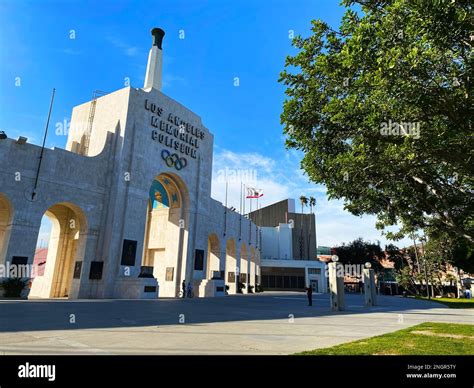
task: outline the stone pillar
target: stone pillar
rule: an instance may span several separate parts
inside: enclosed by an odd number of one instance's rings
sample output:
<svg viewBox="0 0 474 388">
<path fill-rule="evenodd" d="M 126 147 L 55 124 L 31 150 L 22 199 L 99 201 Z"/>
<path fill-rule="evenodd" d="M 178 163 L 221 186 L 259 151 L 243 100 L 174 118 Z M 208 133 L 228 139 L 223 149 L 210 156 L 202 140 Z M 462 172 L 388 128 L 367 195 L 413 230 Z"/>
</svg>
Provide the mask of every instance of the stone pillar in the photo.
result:
<svg viewBox="0 0 474 388">
<path fill-rule="evenodd" d="M 225 282 L 227 282 L 226 275 L 226 241 L 224 238 L 220 241 L 219 262 L 219 270 L 223 273 L 223 277 L 222 277 Z"/>
<path fill-rule="evenodd" d="M 154 88 L 161 91 L 162 83 L 162 64 L 163 60 L 162 45 L 162 41 L 165 33 L 162 29 L 158 28 L 153 28 L 151 32 L 153 37 L 153 44 L 150 50 L 148 60 L 146 74 L 145 78 L 144 89 Z"/>
<path fill-rule="evenodd" d="M 13 256 L 17 256 L 28 257 L 28 264 L 33 264 L 38 235 L 41 225 L 41 216 L 38 220 L 38 222 L 34 222 L 27 221 L 18 216 L 13 222 L 11 226 L 10 236 L 8 245 L 5 250 L 5 264 L 12 261 Z"/>
<path fill-rule="evenodd" d="M 344 289 L 344 273 L 342 264 L 335 262 L 328 263 L 329 273 L 330 299 L 331 311 L 338 311 L 345 310 Z"/>
<path fill-rule="evenodd" d="M 363 272 L 364 280 L 364 287 L 365 305 L 368 306 L 373 306 L 377 304 L 377 300 L 375 282 L 374 270 L 372 269 L 364 268 Z"/>
<path fill-rule="evenodd" d="M 238 294 L 238 284 L 240 280 L 241 266 L 241 248 L 240 244 L 236 244 L 236 258 L 235 256 L 236 265 L 234 269 L 235 273 L 235 281 L 234 286 L 233 288 L 230 284 L 231 290 L 234 288 L 233 293 L 234 294 Z"/>
<path fill-rule="evenodd" d="M 80 238 L 85 238 L 85 243 L 83 246 L 83 254 L 79 252 L 76 255 L 74 266 L 76 266 L 76 262 L 81 261 L 80 267 L 79 278 L 73 278 L 72 280 L 69 299 L 89 298 L 97 298 L 96 294 L 91 291 L 97 291 L 95 290 L 91 290 L 91 286 L 95 286 L 96 290 L 97 285 L 89 280 L 91 262 L 96 260 L 96 255 L 97 243 L 99 236 L 99 230 L 90 228 L 85 235 Z"/>
</svg>

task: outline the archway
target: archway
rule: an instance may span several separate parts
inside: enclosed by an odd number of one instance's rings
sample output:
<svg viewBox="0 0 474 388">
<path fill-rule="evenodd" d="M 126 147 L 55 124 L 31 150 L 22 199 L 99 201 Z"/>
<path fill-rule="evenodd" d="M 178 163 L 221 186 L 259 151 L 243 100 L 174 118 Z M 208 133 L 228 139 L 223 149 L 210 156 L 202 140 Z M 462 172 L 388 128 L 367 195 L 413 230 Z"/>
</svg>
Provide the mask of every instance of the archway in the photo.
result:
<svg viewBox="0 0 474 388">
<path fill-rule="evenodd" d="M 245 243 L 242 243 L 240 253 L 240 260 L 239 275 L 238 279 L 242 286 L 241 291 L 241 292 L 246 293 L 248 292 L 248 261 L 247 248 Z"/>
<path fill-rule="evenodd" d="M 229 288 L 228 293 L 231 294 L 235 294 L 237 291 L 236 282 L 237 278 L 236 269 L 237 271 L 236 260 L 236 247 L 234 239 L 229 239 L 226 243 L 226 255 L 225 276 L 225 280 L 226 284 Z"/>
<path fill-rule="evenodd" d="M 43 236 L 41 228 L 38 237 L 37 247 L 42 244 L 42 249 L 46 249 L 40 263 L 35 255 L 35 265 L 34 278 L 29 296 L 43 298 L 68 297 L 70 293 L 75 263 L 83 261 L 85 249 L 87 229 L 87 222 L 83 211 L 76 205 L 69 203 L 59 203 L 50 207 L 44 214 L 42 224 L 46 224 L 48 219 L 51 224 L 51 228 L 48 234 Z"/>
<path fill-rule="evenodd" d="M 207 261 L 207 272 L 206 279 L 221 279 L 220 266 L 220 243 L 218 238 L 216 234 L 211 234 L 208 238 Z"/>
<path fill-rule="evenodd" d="M 4 194 L 0 193 L 0 264 L 5 263 L 5 256 L 7 252 L 8 244 L 10 236 L 11 228 L 13 217 L 13 207 L 8 199 Z"/>
<path fill-rule="evenodd" d="M 249 285 L 253 287 L 253 292 L 255 292 L 256 278 L 256 257 L 255 248 L 251 246 L 250 251 L 250 261 L 249 280 Z"/>
<path fill-rule="evenodd" d="M 149 190 L 149 196 L 142 265 L 152 271 L 159 284 L 159 297 L 175 297 L 179 295 L 181 281 L 185 280 L 185 249 L 187 245 L 188 231 L 188 193 L 185 185 L 176 175 L 162 173 L 154 179 Z"/>
</svg>

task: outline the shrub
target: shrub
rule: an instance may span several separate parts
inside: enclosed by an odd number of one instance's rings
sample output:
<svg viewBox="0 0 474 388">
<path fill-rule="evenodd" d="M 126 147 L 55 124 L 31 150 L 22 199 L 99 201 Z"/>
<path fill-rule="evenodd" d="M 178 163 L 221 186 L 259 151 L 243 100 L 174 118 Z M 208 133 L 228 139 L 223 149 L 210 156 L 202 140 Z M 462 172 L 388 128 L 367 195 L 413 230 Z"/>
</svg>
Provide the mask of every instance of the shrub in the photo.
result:
<svg viewBox="0 0 474 388">
<path fill-rule="evenodd" d="M 21 297 L 22 292 L 28 284 L 28 280 L 25 280 L 21 278 L 6 278 L 1 284 L 2 289 L 3 287 L 5 297 Z"/>
</svg>

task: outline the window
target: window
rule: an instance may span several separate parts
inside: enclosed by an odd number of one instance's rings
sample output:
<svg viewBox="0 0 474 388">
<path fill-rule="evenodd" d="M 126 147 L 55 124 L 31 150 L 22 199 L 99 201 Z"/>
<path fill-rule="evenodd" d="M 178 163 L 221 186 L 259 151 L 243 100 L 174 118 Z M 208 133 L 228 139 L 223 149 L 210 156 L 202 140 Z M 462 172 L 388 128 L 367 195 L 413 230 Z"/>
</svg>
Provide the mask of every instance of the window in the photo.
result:
<svg viewBox="0 0 474 388">
<path fill-rule="evenodd" d="M 291 276 L 291 288 L 298 288 L 298 277 L 296 276 Z"/>
<path fill-rule="evenodd" d="M 275 276 L 270 275 L 269 277 L 268 275 L 269 280 L 268 284 L 268 288 L 275 288 Z"/>
<path fill-rule="evenodd" d="M 276 276 L 276 286 L 274 287 L 279 288 L 283 288 L 283 277 L 281 276 Z"/>
<path fill-rule="evenodd" d="M 195 251 L 195 255 L 194 270 L 201 271 L 203 270 L 204 262 L 204 250 L 200 249 L 196 249 Z"/>
<path fill-rule="evenodd" d="M 123 242 L 122 256 L 121 261 L 121 265 L 126 266 L 134 266 L 135 264 L 137 245 L 137 241 L 124 239 Z"/>
<path fill-rule="evenodd" d="M 321 273 L 321 269 L 319 268 L 308 268 L 308 274 L 311 275 L 320 275 Z"/>
<path fill-rule="evenodd" d="M 96 261 L 92 261 L 90 265 L 90 269 L 89 278 L 91 280 L 99 280 L 102 278 L 103 266 L 104 263 L 102 262 Z"/>
<path fill-rule="evenodd" d="M 305 288 L 305 277 L 301 276 L 300 275 L 297 279 L 298 283 L 298 288 L 302 288 L 301 289 Z"/>
</svg>

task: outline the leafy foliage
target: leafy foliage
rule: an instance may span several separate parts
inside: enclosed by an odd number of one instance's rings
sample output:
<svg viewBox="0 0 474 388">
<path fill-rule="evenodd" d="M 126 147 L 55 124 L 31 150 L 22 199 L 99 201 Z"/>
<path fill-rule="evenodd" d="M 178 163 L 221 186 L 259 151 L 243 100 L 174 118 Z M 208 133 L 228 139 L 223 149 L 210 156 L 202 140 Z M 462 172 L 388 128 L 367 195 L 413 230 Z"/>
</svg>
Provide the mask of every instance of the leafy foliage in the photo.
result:
<svg viewBox="0 0 474 388">
<path fill-rule="evenodd" d="M 368 262 L 371 263 L 372 268 L 377 272 L 381 271 L 383 267 L 381 266 L 380 261 L 385 256 L 380 245 L 366 242 L 359 238 L 348 244 L 341 245 L 335 249 L 341 263 L 344 264 L 349 264 L 364 265 Z"/>
<path fill-rule="evenodd" d="M 21 297 L 22 292 L 28 284 L 28 280 L 27 280 L 20 278 L 8 277 L 10 278 L 5 278 L 0 285 L 2 289 L 3 287 L 5 297 Z"/>
<path fill-rule="evenodd" d="M 420 229 L 445 230 L 449 237 L 473 241 L 474 231 L 474 197 L 473 193 L 474 139 L 472 128 L 473 107 L 471 97 L 472 84 L 471 35 L 474 30 L 470 16 L 472 6 L 469 0 L 344 0 L 347 9 L 338 32 L 321 20 L 312 21 L 312 35 L 307 38 L 296 37 L 293 43 L 300 53 L 288 57 L 280 80 L 286 87 L 287 98 L 281 118 L 287 138 L 287 146 L 303 151 L 302 167 L 312 181 L 326 185 L 330 198 L 344 199 L 346 209 L 355 215 L 374 214 L 378 217 L 377 227 L 386 230 L 387 226 L 402 225 L 401 231 L 386 233 L 392 239 Z M 385 132 L 395 123 L 409 123 L 403 127 L 398 124 L 399 134 Z"/>
</svg>

